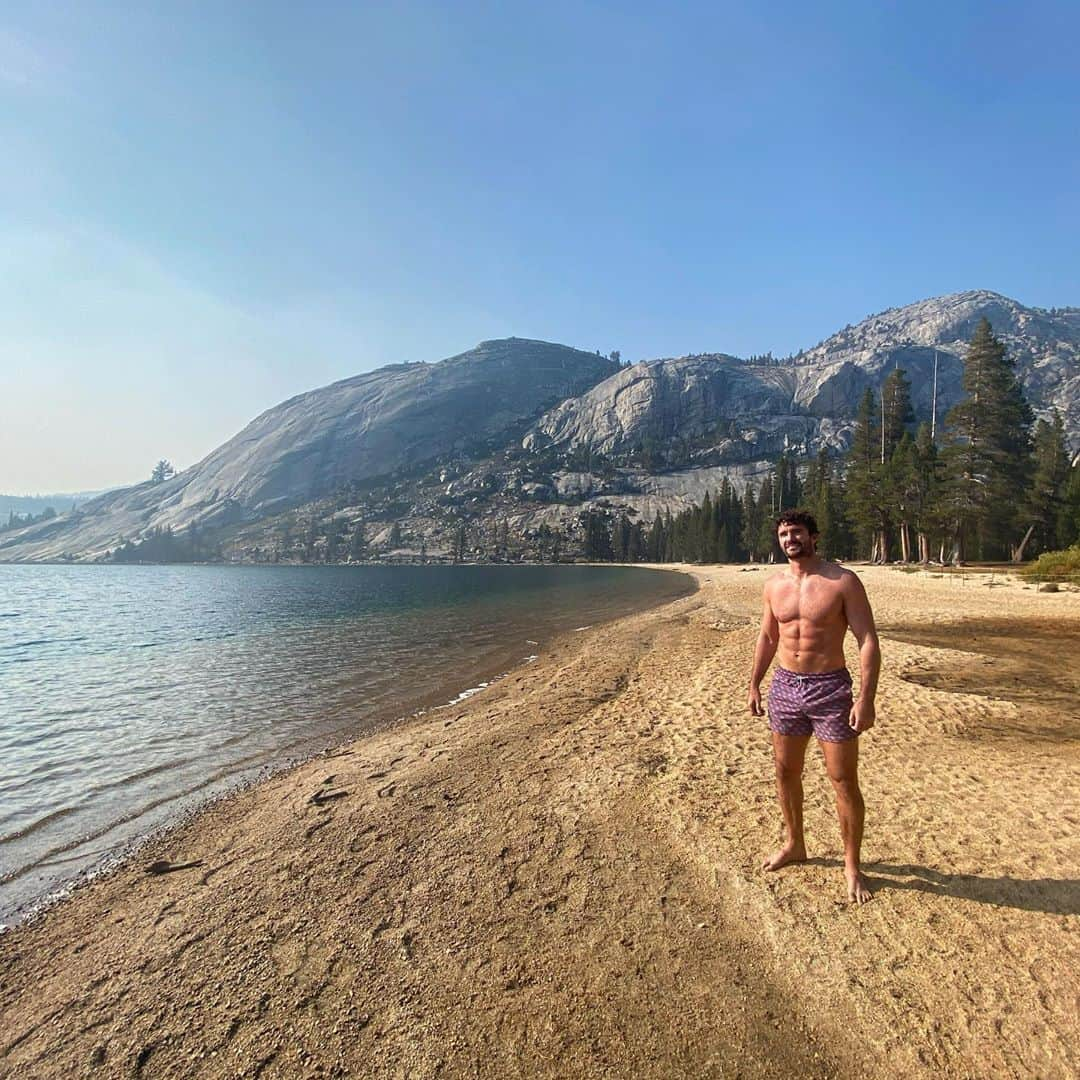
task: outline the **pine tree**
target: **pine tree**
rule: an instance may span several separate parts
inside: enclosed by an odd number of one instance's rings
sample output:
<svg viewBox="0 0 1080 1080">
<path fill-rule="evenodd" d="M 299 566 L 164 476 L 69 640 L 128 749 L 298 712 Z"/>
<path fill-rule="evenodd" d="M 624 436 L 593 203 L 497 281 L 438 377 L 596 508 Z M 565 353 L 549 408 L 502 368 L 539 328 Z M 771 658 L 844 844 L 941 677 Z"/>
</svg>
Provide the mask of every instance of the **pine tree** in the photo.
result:
<svg viewBox="0 0 1080 1080">
<path fill-rule="evenodd" d="M 848 451 L 845 490 L 847 508 L 854 531 L 858 553 L 878 562 L 887 558 L 887 534 L 882 495 L 880 487 L 881 470 L 879 454 L 880 429 L 876 422 L 875 395 L 868 386 L 859 405 L 851 445 Z"/>
<path fill-rule="evenodd" d="M 338 551 L 342 530 L 342 521 L 336 517 L 331 517 L 326 524 L 326 539 L 324 555 L 325 562 L 330 563 L 335 562 L 338 557 Z"/>
<path fill-rule="evenodd" d="M 731 535 L 727 521 L 721 521 L 718 532 L 717 543 L 717 562 L 728 563 L 735 561 L 732 544 Z"/>
<path fill-rule="evenodd" d="M 545 552 L 549 550 L 552 536 L 552 531 L 550 527 L 547 523 L 542 523 L 539 527 L 536 534 L 537 546 L 537 557 L 539 561 L 543 562 L 545 557 Z"/>
<path fill-rule="evenodd" d="M 365 526 L 363 521 L 357 521 L 354 525 L 349 541 L 349 560 L 356 562 L 361 561 L 364 557 L 366 553 L 367 543 Z"/>
<path fill-rule="evenodd" d="M 1022 522 L 1026 521 L 1027 529 L 1019 544 L 1012 549 L 1011 556 L 1014 562 L 1022 561 L 1029 541 L 1035 554 L 1055 548 L 1061 534 L 1060 521 L 1064 511 L 1066 487 L 1069 476 L 1069 460 L 1065 441 L 1064 424 L 1060 415 L 1055 409 L 1052 423 L 1040 419 L 1035 426 L 1033 442 L 1033 472 L 1030 486 L 1022 511 Z"/>
<path fill-rule="evenodd" d="M 946 494 L 953 544 L 953 559 L 960 562 L 971 545 L 980 557 L 1005 553 L 1010 539 L 1015 539 L 1018 507 L 1022 504 L 1026 477 L 1030 464 L 1030 429 L 1033 418 L 1003 344 L 994 335 L 987 319 L 981 319 L 965 358 L 962 384 L 967 396 L 950 410 L 945 419 L 951 436 L 945 448 Z"/>
<path fill-rule="evenodd" d="M 748 554 L 743 547 L 743 506 L 733 485 L 725 478 L 722 490 L 722 497 L 724 501 L 724 510 L 723 517 L 726 534 L 725 545 L 722 556 L 725 562 L 736 562 L 749 558 Z"/>
<path fill-rule="evenodd" d="M 900 546 L 900 560 L 906 563 L 911 561 L 913 554 L 912 539 L 918 496 L 920 478 L 916 445 L 910 434 L 905 430 L 890 457 L 883 478 L 886 500 L 891 517 L 895 523 Z"/>
<path fill-rule="evenodd" d="M 911 386 L 904 369 L 896 368 L 887 377 L 882 387 L 881 405 L 882 409 L 880 434 L 882 441 L 882 450 L 879 460 L 882 464 L 887 464 L 895 451 L 908 427 L 915 420 L 911 404 Z"/>
<path fill-rule="evenodd" d="M 930 535 L 941 532 L 941 462 L 937 447 L 931 436 L 931 424 L 923 422 L 918 428 L 915 441 L 915 465 L 917 473 L 917 483 L 914 501 L 913 522 L 916 533 L 918 561 L 925 564 L 930 561 Z"/>
<path fill-rule="evenodd" d="M 152 471 L 151 481 L 156 485 L 175 475 L 175 469 L 171 463 L 165 459 L 160 459 L 154 467 Z"/>
<path fill-rule="evenodd" d="M 754 541 L 762 561 L 775 562 L 779 551 L 774 522 L 775 518 L 773 477 L 767 474 L 762 483 L 757 496 L 758 520 L 758 531 Z"/>
<path fill-rule="evenodd" d="M 796 508 L 802 500 L 802 486 L 798 476 L 796 460 L 793 453 L 788 458 L 785 478 L 785 489 L 780 509 Z"/>
<path fill-rule="evenodd" d="M 844 554 L 844 529 L 842 511 L 837 485 L 832 476 L 832 463 L 825 449 L 821 449 L 808 472 L 803 494 L 803 501 L 813 514 L 818 526 L 819 536 L 817 550 L 824 558 L 836 558 Z"/>
<path fill-rule="evenodd" d="M 712 563 L 718 563 L 722 561 L 722 551 L 721 551 L 723 524 L 722 508 L 718 494 L 714 499 L 710 513 L 704 523 L 706 535 L 706 561 Z"/>
<path fill-rule="evenodd" d="M 704 562 L 715 562 L 715 546 L 716 536 L 714 532 L 713 516 L 713 502 L 707 490 L 697 516 L 696 514 L 694 545 L 696 549 L 697 561 Z"/>
<path fill-rule="evenodd" d="M 583 520 L 585 538 L 584 547 L 585 558 L 591 561 L 612 561 L 613 556 L 611 531 L 608 516 L 600 511 L 588 510 L 585 514 Z"/>
<path fill-rule="evenodd" d="M 747 481 L 744 491 L 742 502 L 742 520 L 741 541 L 747 557 L 751 562 L 759 561 L 760 548 L 759 539 L 761 531 L 760 511 L 758 502 L 755 495 L 752 483 Z"/>
<path fill-rule="evenodd" d="M 798 507 L 801 497 L 801 486 L 797 473 L 796 461 L 794 455 L 784 450 L 776 464 L 773 476 L 772 487 L 773 499 L 775 500 L 774 513 L 787 509 Z"/>
<path fill-rule="evenodd" d="M 664 530 L 662 519 L 658 513 L 649 530 L 646 545 L 647 559 L 651 562 L 664 562 L 664 551 L 665 547 Z"/>
<path fill-rule="evenodd" d="M 615 561 L 626 562 L 628 558 L 630 543 L 631 524 L 628 517 L 624 511 L 619 517 L 612 532 L 613 557 Z"/>
</svg>

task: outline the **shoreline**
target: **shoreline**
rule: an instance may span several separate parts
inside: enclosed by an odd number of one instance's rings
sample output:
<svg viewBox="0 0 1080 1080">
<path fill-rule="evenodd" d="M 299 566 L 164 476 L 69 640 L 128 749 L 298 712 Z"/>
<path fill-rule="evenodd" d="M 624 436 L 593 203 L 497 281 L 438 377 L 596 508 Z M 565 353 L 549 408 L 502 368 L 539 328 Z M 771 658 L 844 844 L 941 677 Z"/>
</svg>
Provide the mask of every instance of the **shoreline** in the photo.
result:
<svg viewBox="0 0 1080 1080">
<path fill-rule="evenodd" d="M 865 863 L 878 895 L 862 910 L 843 906 L 835 820 L 819 761 L 808 758 L 806 807 L 812 862 L 765 878 L 756 866 L 778 831 L 766 732 L 745 718 L 745 678 L 757 626 L 762 573 L 663 564 L 699 580 L 695 594 L 558 639 L 535 663 L 519 666 L 484 693 L 341 747 L 221 802 L 38 918 L 0 937 L 5 977 L 0 1071 L 5 1075 L 288 1076 L 323 1070 L 327 1075 L 752 1076 L 939 1073 L 1068 1076 L 1079 1067 L 1072 972 L 1078 964 L 1075 822 L 1063 811 L 1080 775 L 1080 754 L 1073 738 L 1035 738 L 1052 720 L 1024 701 L 925 684 L 924 675 L 962 662 L 1007 686 L 1017 658 L 884 637 L 879 730 L 863 739 L 868 819 Z M 961 603 L 974 619 L 1054 620 L 1064 642 L 1080 631 L 1080 596 L 1026 593 L 1019 583 L 984 589 L 859 566 L 882 626 L 955 622 Z M 158 876 L 143 871 L 152 857 L 202 865 Z"/>
<path fill-rule="evenodd" d="M 364 718 L 360 726 L 312 736 L 305 743 L 289 746 L 289 752 L 279 760 L 246 767 L 227 780 L 207 782 L 215 788 L 208 796 L 190 792 L 178 794 L 168 815 L 129 837 L 66 880 L 61 880 L 3 912 L 0 924 L 0 937 L 37 919 L 75 893 L 120 870 L 151 844 L 169 836 L 174 830 L 190 826 L 204 810 L 228 800 L 272 778 L 294 770 L 336 750 L 379 733 L 405 727 L 430 712 L 460 704 L 512 674 L 516 670 L 539 658 L 535 655 L 513 659 L 509 653 L 522 651 L 505 647 L 466 667 L 467 675 L 457 671 L 428 691 L 407 696 L 403 712 L 397 706 L 385 713 Z M 598 626 L 670 603 L 670 599 L 651 600 L 647 607 L 625 614 L 617 614 L 593 624 Z M 693 575 L 677 570 L 688 581 L 684 595 L 692 595 L 700 587 Z M 548 640 L 548 646 L 565 635 L 578 632 L 569 627 Z"/>
</svg>

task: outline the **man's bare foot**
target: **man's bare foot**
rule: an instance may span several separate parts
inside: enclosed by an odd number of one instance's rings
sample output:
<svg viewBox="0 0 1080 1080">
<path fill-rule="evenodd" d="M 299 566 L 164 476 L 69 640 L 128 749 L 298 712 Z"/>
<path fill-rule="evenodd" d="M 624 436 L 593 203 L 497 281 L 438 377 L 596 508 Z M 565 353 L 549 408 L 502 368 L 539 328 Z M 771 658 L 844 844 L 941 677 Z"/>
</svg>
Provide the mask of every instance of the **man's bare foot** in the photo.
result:
<svg viewBox="0 0 1080 1080">
<path fill-rule="evenodd" d="M 860 871 L 845 869 L 845 875 L 847 883 L 849 901 L 860 905 L 872 899 L 873 894 L 870 889 L 866 878 Z"/>
<path fill-rule="evenodd" d="M 806 850 L 803 844 L 788 843 L 765 860 L 762 865 L 762 869 L 766 871 L 775 871 L 790 863 L 802 862 L 806 860 Z"/>
</svg>

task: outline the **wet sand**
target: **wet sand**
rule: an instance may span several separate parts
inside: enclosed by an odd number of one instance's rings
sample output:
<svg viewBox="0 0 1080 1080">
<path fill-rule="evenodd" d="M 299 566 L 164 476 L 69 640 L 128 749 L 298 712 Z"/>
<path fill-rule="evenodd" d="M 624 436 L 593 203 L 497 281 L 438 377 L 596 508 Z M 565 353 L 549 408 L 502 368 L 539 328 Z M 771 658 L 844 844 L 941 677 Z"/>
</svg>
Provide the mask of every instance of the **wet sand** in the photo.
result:
<svg viewBox="0 0 1080 1080">
<path fill-rule="evenodd" d="M 1075 1076 L 1080 1069 L 1077 980 L 1080 917 L 1076 644 L 1080 630 L 1080 593 L 1038 594 L 1016 583 L 1002 586 L 860 567 L 879 621 L 885 656 L 877 728 L 862 739 L 862 779 L 869 812 L 864 856 L 876 899 L 861 908 L 845 904 L 837 825 L 819 753 L 809 755 L 805 807 L 811 863 L 764 876 L 757 867 L 779 837 L 767 729 L 745 713 L 745 688 L 765 571 L 704 568 L 701 592 L 661 608 L 566 637 L 486 692 L 397 729 L 377 733 L 220 803 L 143 851 L 134 863 L 0 939 L 0 1076 L 622 1076 Z"/>
</svg>

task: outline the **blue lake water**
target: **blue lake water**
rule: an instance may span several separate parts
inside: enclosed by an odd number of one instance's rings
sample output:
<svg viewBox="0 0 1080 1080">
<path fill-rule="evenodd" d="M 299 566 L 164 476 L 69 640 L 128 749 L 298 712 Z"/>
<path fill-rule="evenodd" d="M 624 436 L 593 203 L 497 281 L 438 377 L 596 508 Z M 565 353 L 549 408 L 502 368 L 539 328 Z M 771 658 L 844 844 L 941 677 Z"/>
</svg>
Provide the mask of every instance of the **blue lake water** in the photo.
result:
<svg viewBox="0 0 1080 1080">
<path fill-rule="evenodd" d="M 683 596 L 694 587 L 684 575 L 619 567 L 529 566 L 398 567 L 0 566 L 0 921 L 9 921 L 20 911 L 191 806 L 271 766 L 277 766 L 461 692 L 540 652 L 553 635 Z"/>
</svg>

